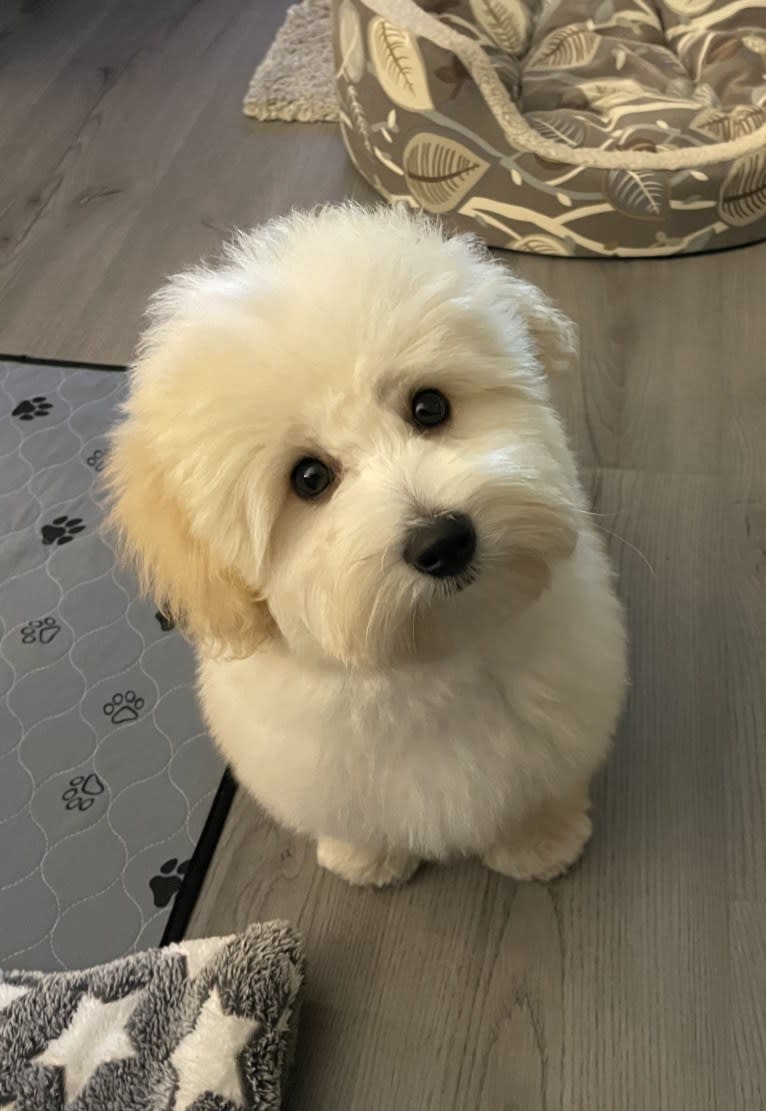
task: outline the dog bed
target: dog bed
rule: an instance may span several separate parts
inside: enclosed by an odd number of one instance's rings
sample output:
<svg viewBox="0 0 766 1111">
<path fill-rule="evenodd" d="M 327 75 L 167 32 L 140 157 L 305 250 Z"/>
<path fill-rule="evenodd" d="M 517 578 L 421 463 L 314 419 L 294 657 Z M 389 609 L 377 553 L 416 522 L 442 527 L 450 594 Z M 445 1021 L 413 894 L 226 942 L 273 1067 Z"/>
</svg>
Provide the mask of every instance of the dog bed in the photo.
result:
<svg viewBox="0 0 766 1111">
<path fill-rule="evenodd" d="M 224 769 L 200 719 L 194 692 L 194 654 L 167 616 L 139 597 L 134 577 L 117 566 L 101 526 L 99 479 L 105 460 L 106 434 L 126 393 L 126 376 L 119 371 L 0 361 L 0 967 L 57 970 L 103 962 L 178 935 L 184 905 L 188 911 L 226 808 L 227 789 L 220 787 Z"/>
<path fill-rule="evenodd" d="M 356 167 L 384 197 L 437 213 L 457 229 L 477 233 L 494 247 L 565 256 L 646 256 L 690 253 L 731 247 L 766 237 L 766 0 L 359 0 L 337 0 L 334 12 L 336 79 L 344 141 Z"/>
<path fill-rule="evenodd" d="M 79 973 L 0 973 L 0 1106 L 39 1111 L 63 1111 L 64 1107 L 93 1111 L 112 1109 L 154 1111 L 173 1109 L 279 1111 L 294 1036 L 296 1003 L 303 976 L 302 940 L 287 924 L 274 922 L 253 926 L 239 936 L 197 940 L 145 952 Z"/>
</svg>

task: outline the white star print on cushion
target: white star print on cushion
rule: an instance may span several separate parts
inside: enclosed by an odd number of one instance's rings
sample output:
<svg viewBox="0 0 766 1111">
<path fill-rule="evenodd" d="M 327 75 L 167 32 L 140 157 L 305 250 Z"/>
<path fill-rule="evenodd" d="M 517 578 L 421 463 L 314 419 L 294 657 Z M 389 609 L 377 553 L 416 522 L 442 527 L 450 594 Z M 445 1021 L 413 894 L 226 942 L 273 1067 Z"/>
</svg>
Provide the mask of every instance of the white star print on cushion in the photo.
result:
<svg viewBox="0 0 766 1111">
<path fill-rule="evenodd" d="M 88 994 L 83 995 L 68 1025 L 54 1041 L 50 1042 L 44 1052 L 32 1059 L 34 1063 L 44 1066 L 56 1066 L 62 1068 L 65 1094 L 68 1103 L 76 1099 L 98 1068 L 104 1063 L 135 1056 L 135 1049 L 125 1026 L 143 993 L 138 992 L 108 1003 Z"/>
<path fill-rule="evenodd" d="M 173 1111 L 186 1111 L 199 1096 L 207 1092 L 227 1098 L 239 1109 L 244 1101 L 238 1063 L 239 1055 L 259 1025 L 257 1021 L 225 1013 L 217 987 L 215 987 L 204 1003 L 195 1027 L 178 1045 L 172 1055 L 171 1060 L 178 1077 L 178 1086 Z M 210 1060 L 209 1048 L 212 1044 L 216 1046 L 215 1061 Z M 204 1054 L 207 1047 L 207 1060 Z"/>
</svg>

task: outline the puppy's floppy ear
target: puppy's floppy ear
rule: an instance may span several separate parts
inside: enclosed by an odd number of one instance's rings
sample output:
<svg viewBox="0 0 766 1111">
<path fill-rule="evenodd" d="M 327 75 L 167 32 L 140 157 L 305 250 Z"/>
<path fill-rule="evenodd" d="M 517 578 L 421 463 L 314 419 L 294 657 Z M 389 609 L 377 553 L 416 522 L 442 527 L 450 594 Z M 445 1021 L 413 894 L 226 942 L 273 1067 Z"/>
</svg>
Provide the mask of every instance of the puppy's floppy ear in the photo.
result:
<svg viewBox="0 0 766 1111">
<path fill-rule="evenodd" d="M 224 565 L 205 540 L 194 534 L 189 515 L 167 481 L 153 455 L 151 441 L 134 419 L 130 417 L 113 432 L 105 477 L 112 504 L 107 525 L 117 533 L 122 555 L 137 568 L 142 589 L 153 597 L 196 640 L 237 655 L 247 655 L 273 632 L 273 623 L 265 603 L 260 601 L 235 570 Z"/>
<path fill-rule="evenodd" d="M 539 288 L 505 271 L 511 301 L 525 321 L 534 344 L 542 369 L 551 374 L 567 370 L 574 364 L 578 347 L 576 327 L 572 321 L 554 305 L 551 301 Z"/>
</svg>

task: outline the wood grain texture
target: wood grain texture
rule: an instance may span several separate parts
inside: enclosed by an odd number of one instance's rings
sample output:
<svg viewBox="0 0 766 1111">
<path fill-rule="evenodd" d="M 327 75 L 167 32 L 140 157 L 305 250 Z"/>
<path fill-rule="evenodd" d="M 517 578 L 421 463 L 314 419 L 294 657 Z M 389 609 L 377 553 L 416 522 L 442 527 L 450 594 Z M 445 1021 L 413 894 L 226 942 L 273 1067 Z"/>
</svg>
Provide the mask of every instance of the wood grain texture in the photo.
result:
<svg viewBox="0 0 766 1111">
<path fill-rule="evenodd" d="M 258 125 L 242 116 L 241 99 L 253 69 L 279 25 L 286 5 L 262 0 L 133 0 L 95 5 L 84 0 L 55 0 L 15 21 L 0 44 L 0 105 L 20 103 L 18 110 L 0 116 L 0 352 L 120 363 L 131 359 L 147 298 L 167 275 L 215 251 L 235 227 L 248 227 L 271 215 L 348 195 L 371 195 L 349 165 L 335 125 Z"/>
<path fill-rule="evenodd" d="M 766 654 L 766 313 L 766 244 L 723 255 L 628 263 L 512 257 L 514 268 L 549 291 L 581 326 L 582 368 L 553 385 L 617 569 L 631 624 L 633 687 L 612 758 L 595 788 L 596 837 L 580 868 L 551 887 L 515 885 L 472 862 L 424 870 L 402 891 L 355 891 L 316 869 L 311 846 L 272 825 L 241 792 L 227 823 L 192 923 L 193 935 L 230 932 L 257 918 L 291 918 L 306 935 L 310 965 L 288 1111 L 759 1111 L 766 1105 Z M 334 127 L 251 123 L 240 115 L 239 100 L 285 9 L 282 0 L 52 1 L 43 5 L 11 4 L 0 24 L 0 351 L 110 362 L 130 359 L 146 297 L 165 274 L 215 250 L 228 231 L 300 205 L 370 193 L 351 171 Z"/>
</svg>

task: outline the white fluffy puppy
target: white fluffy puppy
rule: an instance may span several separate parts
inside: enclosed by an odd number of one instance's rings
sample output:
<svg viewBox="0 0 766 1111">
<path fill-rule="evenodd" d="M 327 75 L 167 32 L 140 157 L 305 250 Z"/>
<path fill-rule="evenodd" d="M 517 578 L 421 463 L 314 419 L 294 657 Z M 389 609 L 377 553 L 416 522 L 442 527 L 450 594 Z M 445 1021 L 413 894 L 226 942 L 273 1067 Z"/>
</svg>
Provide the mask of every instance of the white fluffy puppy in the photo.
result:
<svg viewBox="0 0 766 1111">
<path fill-rule="evenodd" d="M 445 239 L 434 223 L 399 210 L 341 207 L 280 219 L 238 240 L 218 267 L 176 277 L 157 295 L 135 369 L 124 421 L 114 432 L 109 466 L 114 521 L 148 588 L 180 619 L 198 646 L 200 697 L 212 732 L 239 779 L 278 821 L 317 840 L 319 862 L 354 883 L 384 884 L 408 878 L 420 860 L 478 853 L 490 867 L 519 879 L 552 878 L 575 862 L 589 836 L 588 782 L 607 752 L 626 683 L 624 626 L 602 546 L 593 530 L 563 431 L 550 405 L 546 373 L 567 363 L 573 352 L 573 328 L 542 295 L 466 238 Z"/>
</svg>

